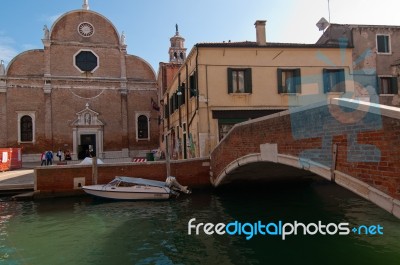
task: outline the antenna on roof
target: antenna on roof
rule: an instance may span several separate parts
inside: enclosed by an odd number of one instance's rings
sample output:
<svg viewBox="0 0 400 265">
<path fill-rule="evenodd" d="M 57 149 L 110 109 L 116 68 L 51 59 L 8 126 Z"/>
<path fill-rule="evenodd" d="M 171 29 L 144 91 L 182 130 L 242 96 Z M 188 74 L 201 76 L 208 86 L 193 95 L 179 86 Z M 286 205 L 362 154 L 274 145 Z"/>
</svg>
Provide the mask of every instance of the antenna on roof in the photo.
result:
<svg viewBox="0 0 400 265">
<path fill-rule="evenodd" d="M 323 16 L 317 23 L 316 25 L 320 31 L 324 31 L 330 24 Z"/>
<path fill-rule="evenodd" d="M 328 16 L 329 22 L 330 23 L 331 22 L 330 9 L 330 0 L 328 0 L 328 10 L 329 18 Z"/>
</svg>

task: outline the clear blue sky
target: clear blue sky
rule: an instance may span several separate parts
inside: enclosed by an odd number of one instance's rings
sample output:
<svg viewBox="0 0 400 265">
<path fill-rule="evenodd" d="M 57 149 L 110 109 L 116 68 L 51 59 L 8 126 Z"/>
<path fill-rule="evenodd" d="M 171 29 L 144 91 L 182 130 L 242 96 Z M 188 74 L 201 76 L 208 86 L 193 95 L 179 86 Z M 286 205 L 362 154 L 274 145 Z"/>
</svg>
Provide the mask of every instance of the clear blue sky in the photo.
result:
<svg viewBox="0 0 400 265">
<path fill-rule="evenodd" d="M 124 30 L 129 54 L 137 55 L 148 61 L 157 72 L 159 61 L 168 61 L 169 38 L 175 34 L 175 24 L 178 23 L 180 33 L 186 40 L 186 46 L 189 52 L 195 43 L 202 42 L 210 42 L 255 40 L 254 22 L 258 19 L 267 21 L 267 41 L 280 42 L 314 43 L 321 34 L 315 25 L 320 18 L 325 17 L 328 21 L 328 0 L 250 0 L 246 1 L 232 0 L 174 0 L 89 0 L 90 9 L 107 17 L 116 27 L 120 33 Z M 0 20 L 0 58 L 7 63 L 17 54 L 29 49 L 42 49 L 43 24 L 50 28 L 57 17 L 66 12 L 81 8 L 83 0 L 2 0 Z M 361 24 L 400 25 L 400 0 L 382 0 L 378 1 L 360 0 L 330 0 L 331 22 L 336 23 Z"/>
</svg>

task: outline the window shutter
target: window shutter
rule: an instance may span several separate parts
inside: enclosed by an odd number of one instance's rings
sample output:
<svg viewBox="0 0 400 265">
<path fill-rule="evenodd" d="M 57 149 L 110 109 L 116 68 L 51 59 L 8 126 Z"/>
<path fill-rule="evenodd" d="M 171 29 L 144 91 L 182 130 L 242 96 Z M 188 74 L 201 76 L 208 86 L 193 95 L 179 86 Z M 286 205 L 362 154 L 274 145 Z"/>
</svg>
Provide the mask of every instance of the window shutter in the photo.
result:
<svg viewBox="0 0 400 265">
<path fill-rule="evenodd" d="M 233 93 L 232 75 L 232 68 L 228 68 L 227 70 L 228 80 L 228 93 Z"/>
<path fill-rule="evenodd" d="M 398 86 L 397 77 L 392 77 L 391 79 L 391 83 L 392 93 L 396 95 L 398 94 Z"/>
<path fill-rule="evenodd" d="M 167 103 L 165 106 L 164 104 L 164 118 L 168 118 L 169 114 L 169 107 Z"/>
<path fill-rule="evenodd" d="M 384 36 L 382 35 L 377 35 L 377 42 L 378 48 L 377 46 L 378 52 L 384 52 L 385 43 L 384 38 Z"/>
<path fill-rule="evenodd" d="M 296 69 L 295 70 L 295 81 L 296 93 L 301 93 L 301 70 L 302 69 L 298 68 Z"/>
<path fill-rule="evenodd" d="M 277 76 L 278 92 L 279 94 L 283 93 L 282 78 L 282 69 L 278 68 L 277 71 Z"/>
<path fill-rule="evenodd" d="M 180 105 L 179 104 L 179 95 L 178 97 L 177 92 L 174 93 L 175 103 L 175 110 L 177 110 L 178 109 Z"/>
<path fill-rule="evenodd" d="M 252 93 L 252 70 L 253 69 L 249 68 L 245 70 L 244 75 L 245 89 L 245 93 Z"/>
<path fill-rule="evenodd" d="M 330 88 L 329 87 L 329 73 L 328 69 L 323 69 L 323 89 L 324 93 L 325 93 L 329 92 Z"/>
<path fill-rule="evenodd" d="M 184 83 L 182 83 L 181 90 L 182 94 L 181 96 L 181 100 L 182 104 L 185 104 L 186 102 L 186 84 Z"/>
<path fill-rule="evenodd" d="M 342 69 L 338 71 L 338 81 L 340 85 L 340 92 L 344 92 L 346 91 L 345 86 L 345 74 L 344 69 Z"/>
<path fill-rule="evenodd" d="M 376 91 L 377 95 L 378 95 L 382 94 L 380 93 L 381 89 L 381 80 L 379 76 L 377 76 L 376 79 Z"/>
</svg>

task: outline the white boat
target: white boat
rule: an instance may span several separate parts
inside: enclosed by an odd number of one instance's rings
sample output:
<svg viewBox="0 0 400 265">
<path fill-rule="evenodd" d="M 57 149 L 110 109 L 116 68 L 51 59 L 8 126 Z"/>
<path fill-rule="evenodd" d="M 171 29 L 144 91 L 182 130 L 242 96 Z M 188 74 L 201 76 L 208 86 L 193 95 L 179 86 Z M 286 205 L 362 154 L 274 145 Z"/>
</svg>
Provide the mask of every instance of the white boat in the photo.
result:
<svg viewBox="0 0 400 265">
<path fill-rule="evenodd" d="M 95 185 L 83 186 L 82 189 L 88 194 L 104 198 L 122 200 L 161 200 L 170 198 L 172 196 L 178 196 L 180 191 L 189 195 L 190 191 L 186 186 L 180 185 L 173 176 L 167 178 L 165 182 L 145 179 L 120 176 L 118 176 L 109 183 L 104 185 Z"/>
</svg>

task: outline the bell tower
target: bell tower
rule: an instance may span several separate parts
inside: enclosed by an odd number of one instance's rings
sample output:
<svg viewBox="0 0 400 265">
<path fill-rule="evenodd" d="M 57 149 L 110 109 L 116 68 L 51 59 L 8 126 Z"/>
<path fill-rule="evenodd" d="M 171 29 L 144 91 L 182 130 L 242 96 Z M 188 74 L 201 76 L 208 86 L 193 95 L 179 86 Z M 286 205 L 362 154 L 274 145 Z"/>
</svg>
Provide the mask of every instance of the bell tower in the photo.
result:
<svg viewBox="0 0 400 265">
<path fill-rule="evenodd" d="M 185 61 L 186 57 L 186 50 L 187 50 L 184 46 L 185 39 L 179 35 L 178 25 L 176 23 L 176 32 L 174 36 L 170 38 L 171 45 L 169 49 L 169 55 L 170 57 L 169 62 L 172 63 L 177 63 L 181 64 Z"/>
</svg>

